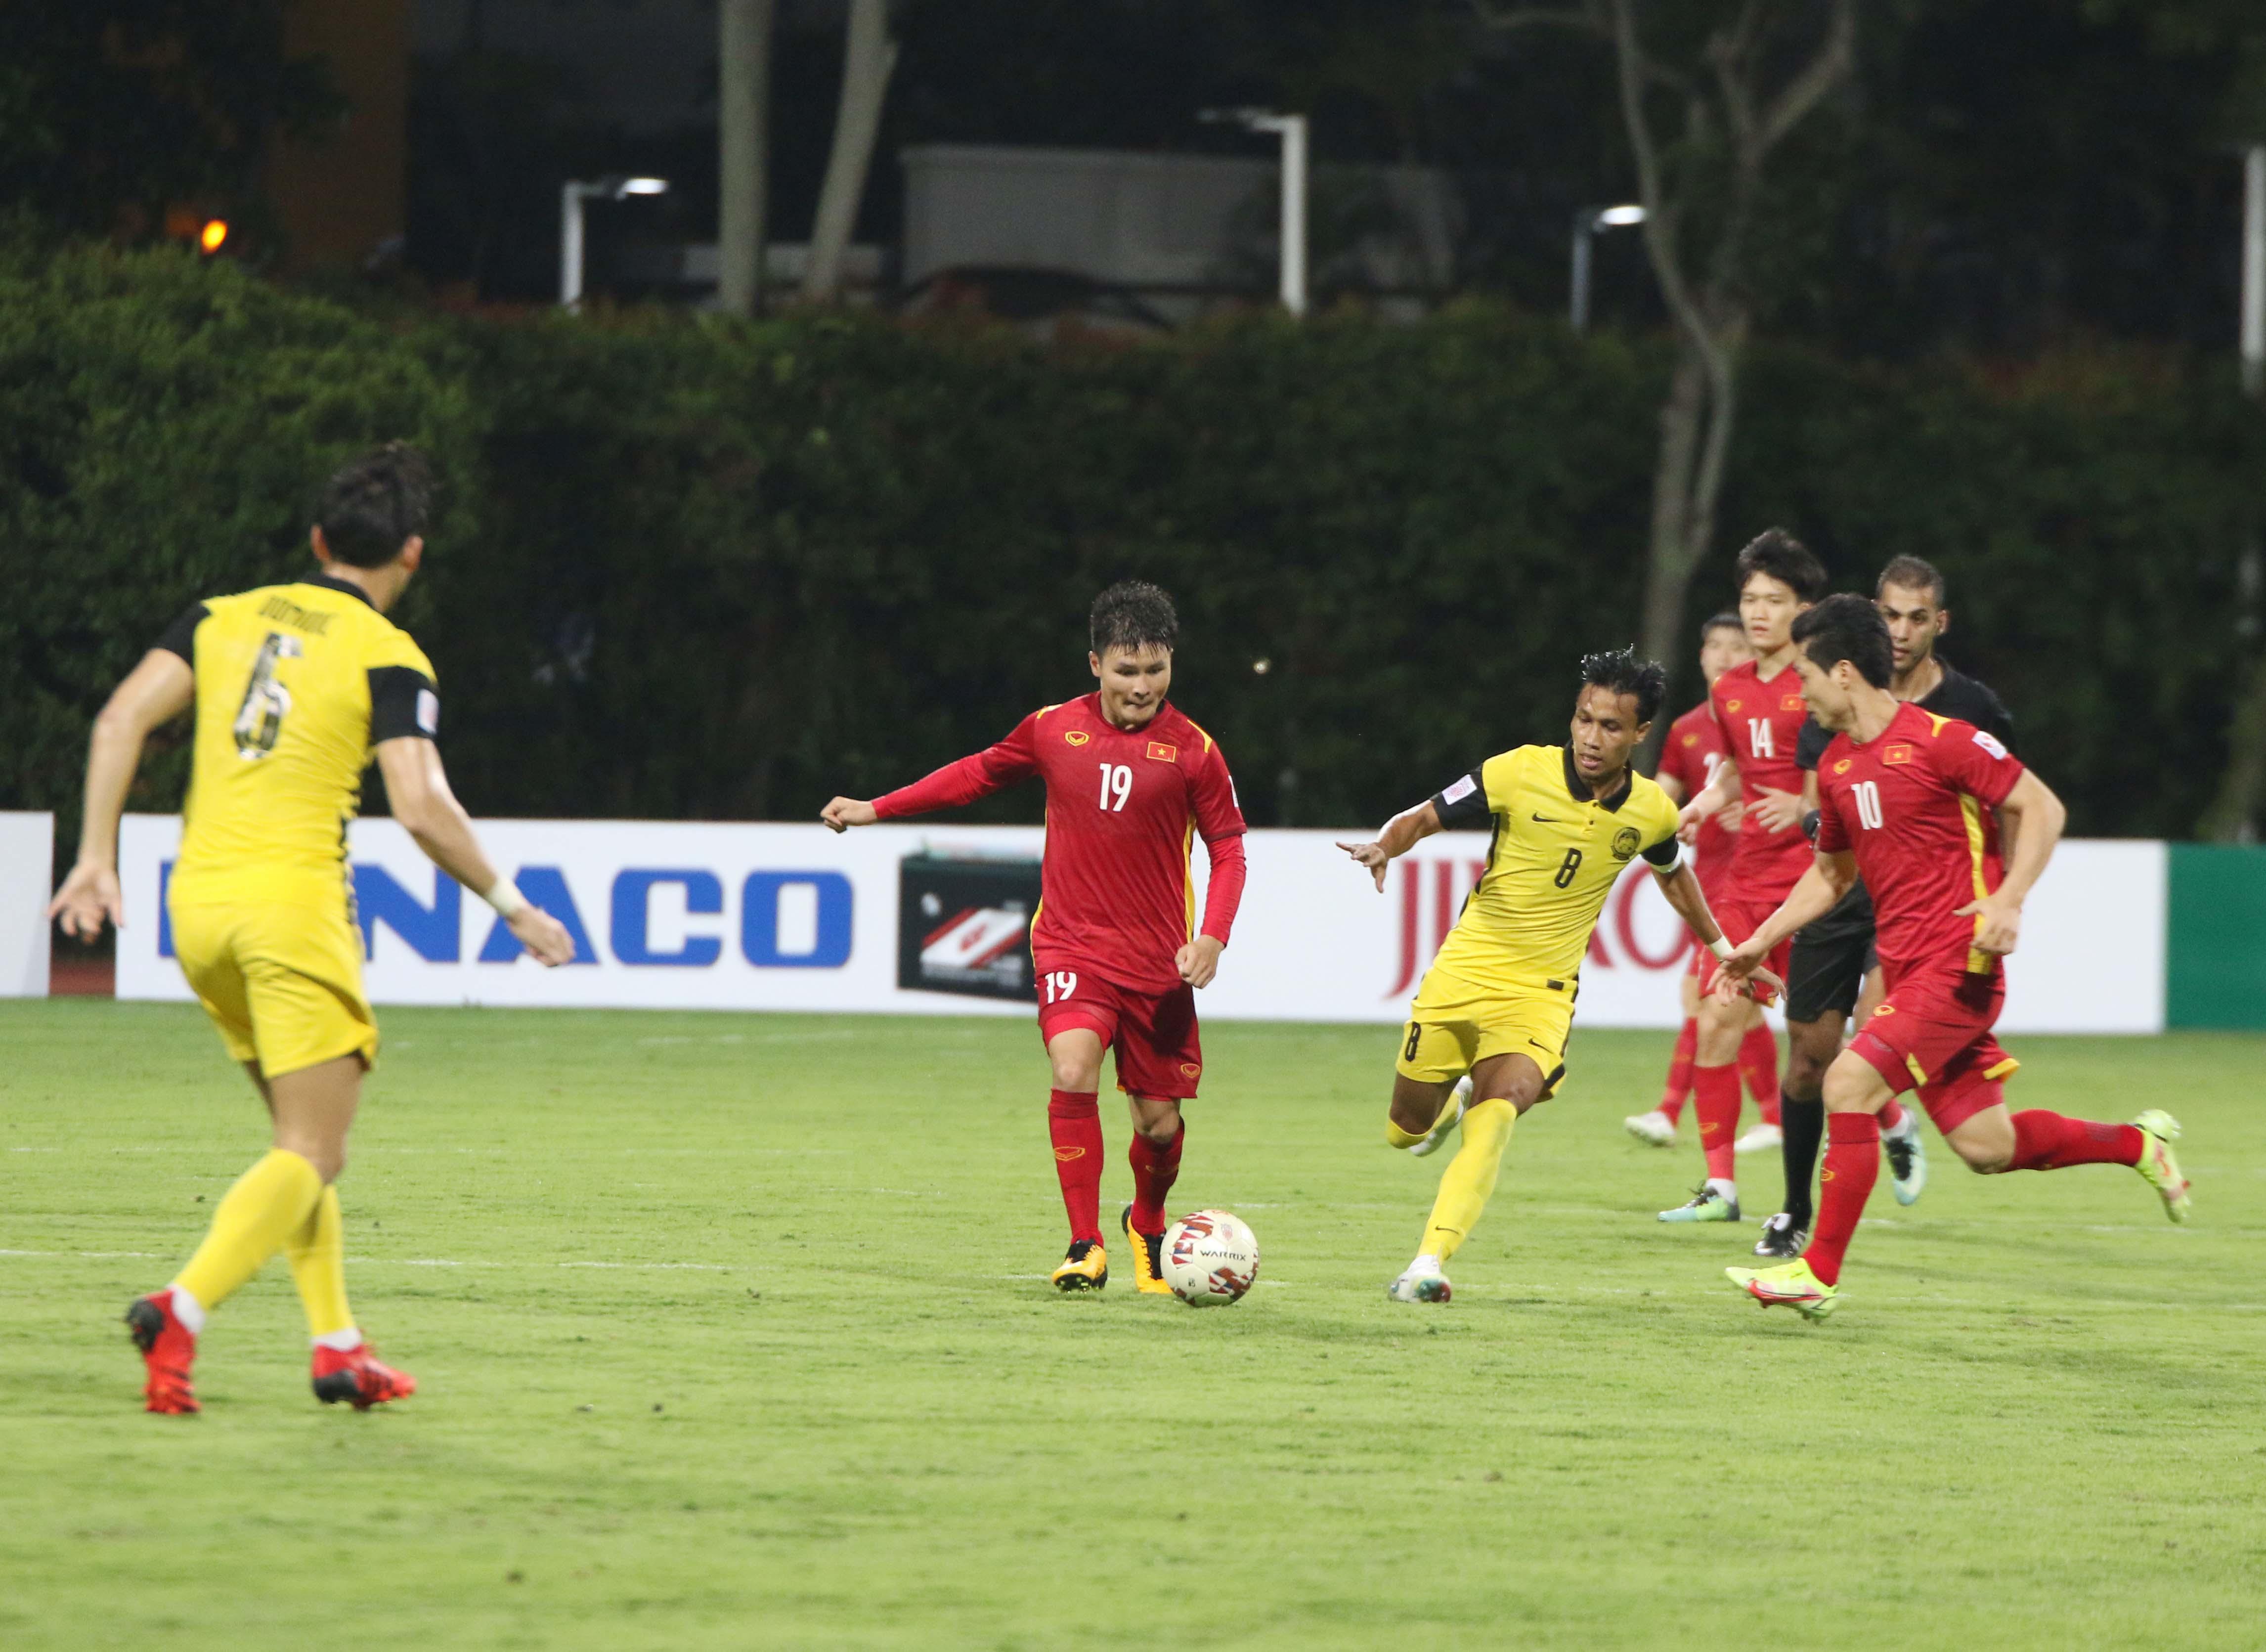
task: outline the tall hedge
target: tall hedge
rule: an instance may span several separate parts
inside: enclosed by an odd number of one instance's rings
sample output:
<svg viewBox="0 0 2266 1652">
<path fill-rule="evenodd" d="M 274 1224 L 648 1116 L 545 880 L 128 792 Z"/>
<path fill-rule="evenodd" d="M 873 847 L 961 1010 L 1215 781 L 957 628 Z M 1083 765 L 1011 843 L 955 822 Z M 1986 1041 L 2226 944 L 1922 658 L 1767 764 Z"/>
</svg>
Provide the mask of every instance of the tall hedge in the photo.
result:
<svg viewBox="0 0 2266 1652">
<path fill-rule="evenodd" d="M 182 603 L 301 567 L 308 493 L 333 461 L 370 440 L 408 434 L 433 446 L 447 484 L 426 567 L 402 613 L 442 673 L 451 775 L 475 810 L 493 815 L 808 818 L 829 794 L 877 791 L 998 735 L 1027 708 L 1083 691 L 1083 608 L 1101 582 L 1141 574 L 1174 591 L 1184 616 L 1176 698 L 1224 742 L 1258 822 L 1371 823 L 1493 749 L 1562 730 L 1576 654 L 1627 640 L 1634 622 L 1661 352 L 1475 305 L 1417 325 L 1254 319 L 1132 348 L 1041 351 L 1007 334 L 802 317 L 752 325 L 652 314 L 504 323 L 370 317 L 169 257 L 80 253 L 0 276 L 0 807 L 74 808 L 85 727 L 108 686 Z M 1755 355 L 1720 560 L 1693 591 L 1693 618 L 1725 602 L 1736 542 L 1773 520 L 1803 533 L 1851 583 L 1905 550 L 1950 570 L 1955 624 L 1947 651 L 1999 684 L 2021 722 L 2027 750 L 2092 833 L 2184 834 L 2211 794 L 2234 659 L 2233 564 L 2266 456 L 2259 417 L 2218 381 L 2112 357 L 2065 360 L 2004 384 L 1955 366 L 1891 375 L 1767 350 Z M 153 765 L 138 805 L 178 797 L 178 757 Z M 999 800 L 993 818 L 1034 818 L 1034 799 Z"/>
</svg>

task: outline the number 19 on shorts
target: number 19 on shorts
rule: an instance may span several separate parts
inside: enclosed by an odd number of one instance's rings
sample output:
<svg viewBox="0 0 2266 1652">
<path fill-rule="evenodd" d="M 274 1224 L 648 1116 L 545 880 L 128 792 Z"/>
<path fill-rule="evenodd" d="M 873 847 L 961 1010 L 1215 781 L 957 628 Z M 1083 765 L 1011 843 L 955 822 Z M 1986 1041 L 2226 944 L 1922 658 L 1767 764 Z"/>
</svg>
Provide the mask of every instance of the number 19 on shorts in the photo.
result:
<svg viewBox="0 0 2266 1652">
<path fill-rule="evenodd" d="M 1077 973 L 1072 971 L 1049 971 L 1043 977 L 1047 1005 L 1051 1005 L 1070 999 L 1073 994 L 1078 980 Z"/>
</svg>

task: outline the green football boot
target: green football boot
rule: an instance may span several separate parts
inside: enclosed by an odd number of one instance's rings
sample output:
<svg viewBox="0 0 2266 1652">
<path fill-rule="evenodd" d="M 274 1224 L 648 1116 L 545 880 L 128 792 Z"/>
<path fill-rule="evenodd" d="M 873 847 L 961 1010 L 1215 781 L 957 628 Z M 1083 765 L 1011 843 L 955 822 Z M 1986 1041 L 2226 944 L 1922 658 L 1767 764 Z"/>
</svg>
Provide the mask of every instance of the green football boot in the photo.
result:
<svg viewBox="0 0 2266 1652">
<path fill-rule="evenodd" d="M 1658 1213 L 1658 1220 L 1664 1223 L 1737 1222 L 1741 1220 L 1740 1209 L 1735 1197 L 1728 1196 L 1710 1185 L 1703 1183 L 1685 1204 Z"/>
<path fill-rule="evenodd" d="M 1819 1322 L 1832 1314 L 1838 1302 L 1838 1285 L 1828 1285 L 1818 1280 L 1806 1260 L 1799 1259 L 1779 1267 L 1759 1269 L 1727 1266 L 1725 1273 L 1734 1284 L 1761 1305 L 1792 1306 L 1808 1320 Z"/>
<path fill-rule="evenodd" d="M 2147 1109 L 2131 1122 L 2145 1137 L 2142 1155 L 2135 1167 L 2163 1199 L 2167 1217 L 2175 1224 L 2186 1223 L 2191 1210 L 2190 1185 L 2181 1171 L 2168 1144 L 2180 1137 L 2181 1127 L 2177 1120 L 2162 1109 Z"/>
</svg>

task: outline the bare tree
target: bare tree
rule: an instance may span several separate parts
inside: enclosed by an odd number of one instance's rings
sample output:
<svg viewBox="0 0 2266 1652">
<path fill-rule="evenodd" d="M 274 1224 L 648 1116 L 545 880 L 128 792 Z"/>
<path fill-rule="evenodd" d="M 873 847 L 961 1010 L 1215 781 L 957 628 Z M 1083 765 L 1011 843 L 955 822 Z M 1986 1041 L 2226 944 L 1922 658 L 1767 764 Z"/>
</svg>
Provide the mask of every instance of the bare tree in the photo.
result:
<svg viewBox="0 0 2266 1652">
<path fill-rule="evenodd" d="M 852 232 L 876 142 L 887 87 L 896 61 L 897 47 L 888 32 L 888 0 L 851 0 L 844 76 L 834 138 L 812 233 L 802 293 L 805 302 L 830 304 L 839 296 L 843 256 Z"/>
<path fill-rule="evenodd" d="M 1473 0 L 1483 21 L 1499 30 L 1551 27 L 1583 32 L 1607 44 L 1613 55 L 1621 116 L 1634 161 L 1648 258 L 1675 327 L 1677 354 L 1660 420 L 1641 632 L 1644 654 L 1672 661 L 1685 653 L 1682 618 L 1689 581 L 1714 542 L 1718 508 L 1738 403 L 1740 357 L 1752 323 L 1751 243 L 1772 155 L 1853 69 L 1857 0 L 1588 0 L 1565 6 L 1507 8 Z"/>
<path fill-rule="evenodd" d="M 720 147 L 719 301 L 732 314 L 752 317 L 761 306 L 767 212 L 770 67 L 776 0 L 719 0 L 719 143 Z"/>
</svg>

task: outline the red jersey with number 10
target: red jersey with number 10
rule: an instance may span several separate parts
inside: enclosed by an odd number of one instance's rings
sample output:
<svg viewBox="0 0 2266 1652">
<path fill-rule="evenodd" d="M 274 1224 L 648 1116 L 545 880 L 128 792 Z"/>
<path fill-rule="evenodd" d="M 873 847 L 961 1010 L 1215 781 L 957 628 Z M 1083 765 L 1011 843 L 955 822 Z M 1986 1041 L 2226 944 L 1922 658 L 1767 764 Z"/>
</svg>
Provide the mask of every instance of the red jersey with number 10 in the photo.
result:
<svg viewBox="0 0 2266 1652">
<path fill-rule="evenodd" d="M 1709 704 L 1702 702 L 1675 720 L 1669 732 L 1659 763 L 1657 778 L 1676 779 L 1681 788 L 1680 802 L 1688 802 L 1713 782 L 1724 760 L 1726 748 L 1721 728 L 1714 720 Z M 1722 825 L 1723 814 L 1720 813 L 1702 822 L 1693 844 L 1693 867 L 1704 894 L 1713 895 L 1719 886 L 1731 858 L 1738 834 Z"/>
<path fill-rule="evenodd" d="M 1738 766 L 1743 796 L 1749 806 L 1737 833 L 1729 875 L 1732 887 L 1749 899 L 1780 901 L 1808 868 L 1813 854 L 1798 820 L 1780 832 L 1765 830 L 1751 810 L 1761 788 L 1802 793 L 1802 772 L 1796 762 L 1799 733 L 1809 713 L 1798 672 L 1790 663 L 1765 681 L 1752 661 L 1722 672 L 1711 689 L 1710 705 L 1731 758 Z"/>
<path fill-rule="evenodd" d="M 1818 762 L 1822 817 L 1816 847 L 1820 852 L 1853 852 L 1875 905 L 1879 954 L 1893 979 L 1903 971 L 1930 961 L 1962 961 L 1971 975 L 1996 975 L 2001 960 L 1972 947 L 1981 917 L 1959 915 L 1958 909 L 1999 887 L 2003 873 L 1993 809 L 2007 798 L 2025 770 L 1997 738 L 1969 723 L 1929 713 L 1913 703 L 1904 703 L 1880 735 L 1860 744 L 1845 733 L 1835 737 Z"/>
<path fill-rule="evenodd" d="M 1120 730 L 1102 717 L 1098 693 L 1031 713 L 998 743 L 874 801 L 881 820 L 963 805 L 1035 775 L 1047 787 L 1047 833 L 1042 874 L 1042 901 L 1030 935 L 1034 952 L 1140 993 L 1163 993 L 1181 986 L 1175 955 L 1197 932 L 1188 856 L 1193 837 L 1202 836 L 1210 853 L 1211 875 L 1201 932 L 1226 942 L 1245 881 L 1244 822 L 1224 756 L 1208 734 L 1168 703 L 1140 729 Z"/>
</svg>

